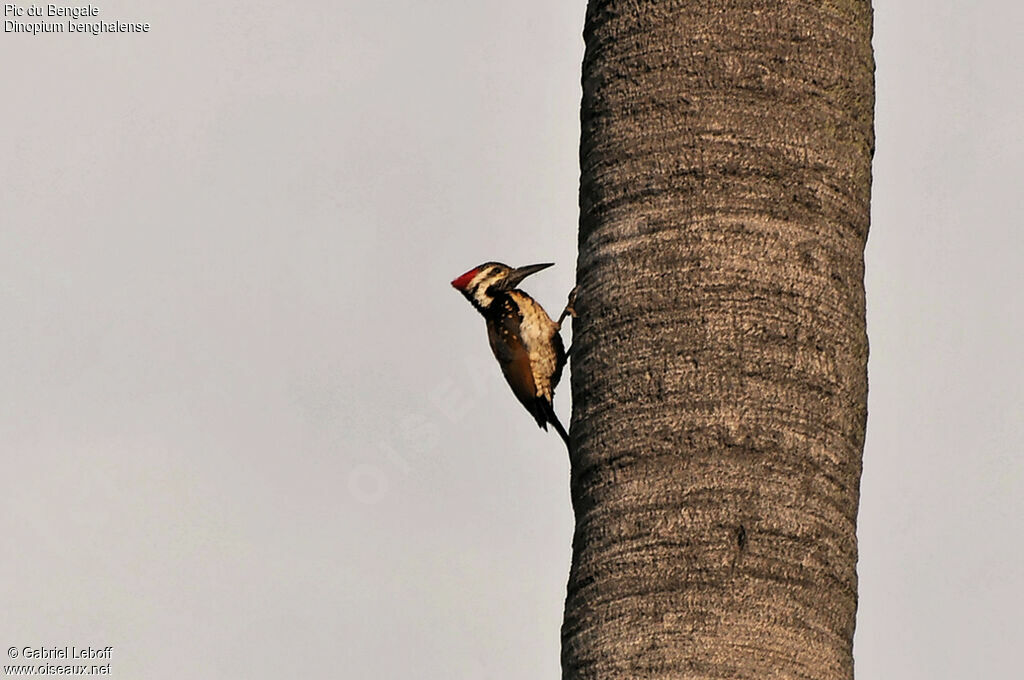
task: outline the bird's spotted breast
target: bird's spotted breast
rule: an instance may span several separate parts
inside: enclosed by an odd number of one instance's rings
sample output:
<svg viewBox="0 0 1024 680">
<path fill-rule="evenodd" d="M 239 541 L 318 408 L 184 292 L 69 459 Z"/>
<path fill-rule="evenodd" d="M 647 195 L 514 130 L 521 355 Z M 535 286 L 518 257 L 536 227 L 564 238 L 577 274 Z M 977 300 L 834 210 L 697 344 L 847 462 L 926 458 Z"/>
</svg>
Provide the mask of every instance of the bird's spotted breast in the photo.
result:
<svg viewBox="0 0 1024 680">
<path fill-rule="evenodd" d="M 521 316 L 520 333 L 523 343 L 529 355 L 537 396 L 551 400 L 557 378 L 553 381 L 554 376 L 560 375 L 559 356 L 552 339 L 558 332 L 557 327 L 542 307 L 528 295 L 518 290 L 509 291 L 509 298 L 513 301 Z"/>
</svg>

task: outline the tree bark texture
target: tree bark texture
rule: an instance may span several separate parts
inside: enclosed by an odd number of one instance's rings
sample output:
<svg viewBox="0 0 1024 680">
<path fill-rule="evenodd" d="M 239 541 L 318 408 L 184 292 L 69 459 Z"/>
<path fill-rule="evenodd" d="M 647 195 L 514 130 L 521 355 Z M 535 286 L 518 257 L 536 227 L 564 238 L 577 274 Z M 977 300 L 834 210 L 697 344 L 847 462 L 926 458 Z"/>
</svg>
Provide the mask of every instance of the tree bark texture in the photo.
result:
<svg viewBox="0 0 1024 680">
<path fill-rule="evenodd" d="M 562 639 L 563 678 L 853 678 L 852 643 L 857 599 L 856 524 L 867 393 L 863 252 L 868 229 L 874 98 L 869 0 L 779 1 L 591 0 L 585 21 L 577 319 L 574 323 L 571 489 L 576 525 Z"/>
</svg>

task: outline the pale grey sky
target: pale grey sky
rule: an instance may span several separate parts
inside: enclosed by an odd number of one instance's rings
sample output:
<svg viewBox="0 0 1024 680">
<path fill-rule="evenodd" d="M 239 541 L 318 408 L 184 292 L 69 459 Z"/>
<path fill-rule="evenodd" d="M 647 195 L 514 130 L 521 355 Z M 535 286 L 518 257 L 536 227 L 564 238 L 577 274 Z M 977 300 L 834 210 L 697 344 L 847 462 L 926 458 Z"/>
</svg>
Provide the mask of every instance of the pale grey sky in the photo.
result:
<svg viewBox="0 0 1024 680">
<path fill-rule="evenodd" d="M 100 18 L 149 22 L 145 35 L 0 35 L 0 194 L 0 647 L 111 646 L 113 678 L 554 678 L 572 527 L 565 454 L 556 435 L 541 433 L 510 395 L 489 355 L 481 321 L 446 282 L 481 260 L 558 263 L 529 282 L 538 300 L 558 309 L 573 281 L 577 213 L 579 76 L 584 2 L 455 2 L 99 2 Z M 1021 345 L 1022 85 L 1024 10 L 1018 3 L 880 0 L 876 2 L 877 148 L 868 271 L 871 395 L 861 514 L 860 607 L 855 651 L 859 677 L 934 680 L 1015 677 L 1024 601 Z M 569 411 L 567 383 L 556 401 L 563 418 Z"/>
</svg>

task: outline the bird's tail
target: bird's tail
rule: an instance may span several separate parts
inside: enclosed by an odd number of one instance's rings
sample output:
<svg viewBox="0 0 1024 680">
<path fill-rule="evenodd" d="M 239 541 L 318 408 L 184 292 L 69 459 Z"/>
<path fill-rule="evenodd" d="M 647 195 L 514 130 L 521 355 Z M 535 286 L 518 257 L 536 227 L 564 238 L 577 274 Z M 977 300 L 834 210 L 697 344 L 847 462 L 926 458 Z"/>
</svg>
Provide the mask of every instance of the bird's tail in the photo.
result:
<svg viewBox="0 0 1024 680">
<path fill-rule="evenodd" d="M 545 415 L 548 422 L 552 424 L 566 445 L 567 449 L 571 451 L 570 440 L 569 434 L 567 432 L 560 422 L 551 404 L 543 399 Z"/>
</svg>

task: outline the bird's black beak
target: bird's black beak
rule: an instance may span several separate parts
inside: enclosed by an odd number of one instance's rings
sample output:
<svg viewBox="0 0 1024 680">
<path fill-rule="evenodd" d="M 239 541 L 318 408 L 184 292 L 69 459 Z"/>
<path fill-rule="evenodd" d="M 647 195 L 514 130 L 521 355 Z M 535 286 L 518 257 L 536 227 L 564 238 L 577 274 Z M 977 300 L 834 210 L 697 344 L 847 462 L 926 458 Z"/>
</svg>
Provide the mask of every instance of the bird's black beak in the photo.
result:
<svg viewBox="0 0 1024 680">
<path fill-rule="evenodd" d="M 505 288 L 510 289 L 515 288 L 522 280 L 531 275 L 554 265 L 554 263 L 542 263 L 521 267 L 513 270 L 505 280 Z"/>
</svg>

